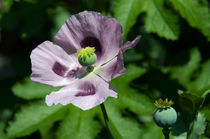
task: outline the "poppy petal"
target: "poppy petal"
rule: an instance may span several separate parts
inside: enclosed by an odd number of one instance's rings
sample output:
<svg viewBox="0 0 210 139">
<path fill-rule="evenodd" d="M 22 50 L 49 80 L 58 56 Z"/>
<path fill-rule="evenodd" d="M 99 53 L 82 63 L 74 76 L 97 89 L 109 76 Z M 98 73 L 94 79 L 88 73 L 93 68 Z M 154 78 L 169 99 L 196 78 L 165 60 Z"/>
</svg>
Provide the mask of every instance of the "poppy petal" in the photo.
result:
<svg viewBox="0 0 210 139">
<path fill-rule="evenodd" d="M 81 80 L 76 81 L 75 83 L 67 86 L 63 88 L 56 92 L 52 92 L 52 93 L 46 96 L 46 102 L 48 106 L 50 106 L 54 104 L 59 104 L 66 105 L 71 103 L 72 104 L 84 110 L 87 110 L 92 108 L 102 103 L 106 100 L 106 98 L 110 96 L 116 98 L 117 96 L 116 90 L 108 83 L 106 82 L 101 78 L 94 74 L 91 74 L 93 75 L 81 79 Z"/>
<path fill-rule="evenodd" d="M 84 12 L 79 13 L 70 17 L 61 28 L 57 34 L 56 33 L 55 39 L 56 43 L 60 46 L 69 54 L 74 53 L 78 50 L 82 48 L 84 48 L 88 46 L 97 48 L 96 49 L 96 53 L 97 57 L 96 65 L 102 64 L 108 61 L 115 56 L 116 56 L 119 51 L 121 46 L 122 46 L 122 28 L 119 21 L 113 18 L 103 16 L 100 13 L 88 11 L 84 11 Z"/>
<path fill-rule="evenodd" d="M 45 41 L 45 42 L 41 44 L 36 48 L 32 51 L 31 56 L 30 55 L 32 66 L 32 70 L 31 79 L 36 82 L 45 84 L 50 85 L 55 87 L 59 86 L 63 86 L 69 84 L 76 79 L 76 71 L 80 68 L 81 68 L 78 62 L 77 61 L 77 57 L 73 55 L 69 55 L 60 47 L 48 41 Z"/>
<path fill-rule="evenodd" d="M 99 67 L 101 68 L 97 71 L 96 75 L 97 74 L 103 78 L 104 80 L 108 81 L 108 82 L 117 77 L 125 73 L 126 71 L 126 69 L 124 67 L 123 58 L 123 54 L 126 50 L 131 48 L 135 46 L 136 46 L 136 45 L 139 41 L 140 40 L 140 36 L 136 37 L 132 42 L 128 42 L 122 47 L 117 56 L 112 59 L 112 60 L 105 64 Z"/>
</svg>

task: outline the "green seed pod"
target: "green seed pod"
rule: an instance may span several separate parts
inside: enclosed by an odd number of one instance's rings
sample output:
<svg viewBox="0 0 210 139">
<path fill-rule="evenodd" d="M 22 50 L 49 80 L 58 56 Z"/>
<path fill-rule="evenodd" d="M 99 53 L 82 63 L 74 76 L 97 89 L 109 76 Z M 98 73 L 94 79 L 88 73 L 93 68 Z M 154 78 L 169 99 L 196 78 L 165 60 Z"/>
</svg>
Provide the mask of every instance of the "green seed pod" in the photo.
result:
<svg viewBox="0 0 210 139">
<path fill-rule="evenodd" d="M 78 59 L 79 63 L 83 66 L 89 66 L 95 63 L 97 58 L 95 53 L 91 54 L 89 56 L 83 57 L 78 57 Z"/>
<path fill-rule="evenodd" d="M 96 62 L 97 58 L 96 54 L 93 52 L 95 52 L 95 48 L 93 47 L 85 47 L 87 48 L 83 48 L 79 50 L 77 50 L 79 51 L 75 54 L 78 55 L 78 59 L 79 63 L 83 66 L 90 66 Z"/>
<path fill-rule="evenodd" d="M 155 123 L 159 126 L 163 128 L 167 128 L 172 126 L 176 123 L 177 117 L 177 113 L 174 108 L 170 107 L 166 108 L 157 108 L 154 113 L 153 115 L 153 119 Z"/>
<path fill-rule="evenodd" d="M 161 98 L 159 101 L 155 101 L 155 105 L 157 108 L 154 113 L 153 115 L 153 119 L 155 123 L 159 126 L 163 128 L 167 128 L 172 126 L 176 123 L 177 117 L 177 113 L 173 107 L 170 106 L 174 103 L 170 100 L 169 102 L 168 99 L 165 99 L 164 102 Z"/>
</svg>

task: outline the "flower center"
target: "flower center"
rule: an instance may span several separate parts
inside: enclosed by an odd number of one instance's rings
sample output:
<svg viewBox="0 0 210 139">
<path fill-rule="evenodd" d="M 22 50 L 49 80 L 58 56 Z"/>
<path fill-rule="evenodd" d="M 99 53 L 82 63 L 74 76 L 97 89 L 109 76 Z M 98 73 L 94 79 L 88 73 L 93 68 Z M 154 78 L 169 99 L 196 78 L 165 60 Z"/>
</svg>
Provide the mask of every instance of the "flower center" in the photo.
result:
<svg viewBox="0 0 210 139">
<path fill-rule="evenodd" d="M 93 52 L 95 52 L 95 48 L 94 47 L 90 47 L 88 46 L 86 47 L 81 49 L 77 51 L 76 55 L 78 56 L 78 60 L 81 65 L 84 66 L 90 66 L 96 62 L 97 57 L 95 53 Z"/>
</svg>

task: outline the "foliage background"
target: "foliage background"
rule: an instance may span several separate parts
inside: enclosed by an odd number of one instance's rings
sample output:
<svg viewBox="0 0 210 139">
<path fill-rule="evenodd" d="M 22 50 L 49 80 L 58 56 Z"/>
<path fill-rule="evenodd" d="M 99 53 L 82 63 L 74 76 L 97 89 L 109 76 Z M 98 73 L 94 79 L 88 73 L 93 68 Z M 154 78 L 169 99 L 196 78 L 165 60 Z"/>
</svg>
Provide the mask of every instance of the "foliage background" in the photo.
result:
<svg viewBox="0 0 210 139">
<path fill-rule="evenodd" d="M 127 70 L 126 74 L 112 81 L 112 84 L 118 89 L 119 99 L 109 98 L 105 103 L 110 121 L 111 128 L 116 138 L 123 139 L 163 139 L 161 129 L 154 124 L 152 119 L 152 115 L 155 109 L 153 104 L 154 100 L 161 98 L 167 98 L 172 99 L 175 103 L 173 106 L 180 115 L 176 124 L 172 129 L 171 138 L 178 139 L 195 139 L 200 138 L 204 139 L 210 137 L 210 106 L 209 102 L 210 80 L 210 2 L 206 0 L 0 0 L 0 87 L 1 91 L 0 104 L 0 138 L 26 138 L 35 139 L 40 138 L 49 139 L 53 138 L 64 139 L 70 138 L 73 139 L 103 139 L 111 138 L 104 125 L 102 114 L 99 107 L 86 111 L 82 111 L 72 105 L 64 106 L 58 105 L 48 108 L 44 102 L 45 95 L 60 88 L 53 88 L 32 82 L 29 78 L 31 71 L 30 59 L 29 57 L 32 50 L 39 44 L 46 40 L 53 41 L 53 37 L 65 21 L 73 14 L 86 10 L 91 10 L 100 12 L 107 16 L 111 16 L 117 18 L 122 24 L 124 33 L 123 37 L 125 42 L 128 40 L 133 40 L 138 34 L 143 35 L 140 43 L 134 48 L 125 53 L 124 57 Z"/>
</svg>

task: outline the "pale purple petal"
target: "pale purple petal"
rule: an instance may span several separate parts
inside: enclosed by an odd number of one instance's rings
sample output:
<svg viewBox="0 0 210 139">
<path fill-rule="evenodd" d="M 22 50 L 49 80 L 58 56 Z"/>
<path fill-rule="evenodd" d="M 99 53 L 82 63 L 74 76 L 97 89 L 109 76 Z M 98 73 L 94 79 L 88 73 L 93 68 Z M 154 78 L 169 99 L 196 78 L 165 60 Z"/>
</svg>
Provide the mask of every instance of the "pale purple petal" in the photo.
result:
<svg viewBox="0 0 210 139">
<path fill-rule="evenodd" d="M 66 105 L 71 103 L 72 104 L 84 110 L 87 110 L 92 108 L 102 103 L 106 100 L 106 98 L 110 96 L 116 98 L 117 96 L 116 90 L 114 90 L 112 86 L 101 78 L 96 75 L 92 74 L 93 75 L 88 76 L 77 81 L 73 84 L 67 86 L 63 88 L 56 92 L 52 92 L 52 93 L 46 96 L 46 102 L 48 106 L 54 105 L 55 104 L 59 104 Z"/>
<path fill-rule="evenodd" d="M 108 81 L 108 82 L 117 77 L 125 73 L 126 71 L 126 69 L 124 67 L 123 58 L 123 54 L 126 50 L 131 48 L 135 46 L 139 41 L 140 40 L 140 36 L 136 37 L 131 43 L 130 41 L 125 44 L 121 49 L 116 57 L 114 57 L 111 61 L 106 64 L 102 65 L 99 70 L 98 70 L 96 74 L 97 74 L 103 78 L 104 80 Z"/>
<path fill-rule="evenodd" d="M 120 51 L 117 56 L 117 61 L 115 70 L 112 75 L 112 79 L 116 78 L 120 76 L 126 72 L 126 70 L 124 66 L 123 57 L 123 51 Z"/>
<path fill-rule="evenodd" d="M 141 37 L 139 34 L 134 40 L 130 42 L 131 41 L 126 42 L 126 44 L 124 44 L 124 45 L 121 49 L 123 53 L 128 49 L 133 48 L 135 45 L 136 47 L 136 45 L 139 41 L 141 38 Z"/>
<path fill-rule="evenodd" d="M 65 51 L 69 54 L 74 53 L 79 49 L 86 47 L 86 46 L 95 47 L 96 49 L 97 60 L 96 65 L 105 63 L 115 56 L 116 56 L 119 51 L 119 50 L 122 45 L 122 28 L 120 24 L 116 19 L 112 18 L 106 17 L 96 12 L 85 11 L 80 13 L 79 13 L 70 17 L 62 27 L 59 31 L 55 37 L 56 42 L 59 46 L 63 47 Z"/>
<path fill-rule="evenodd" d="M 73 55 L 69 55 L 60 47 L 48 41 L 45 41 L 45 42 L 41 44 L 36 48 L 32 51 L 30 58 L 31 58 L 32 67 L 32 71 L 31 78 L 33 81 L 53 86 L 62 86 L 66 85 L 70 83 L 76 79 L 76 73 L 79 67 L 80 68 L 81 68 L 78 62 L 77 61 L 77 57 Z"/>
<path fill-rule="evenodd" d="M 98 75 L 108 82 L 110 82 L 112 79 L 117 77 L 121 75 L 126 71 L 123 64 L 122 54 L 120 55 L 119 55 L 106 64 L 101 66 L 99 70 L 95 73 Z M 121 50 L 120 53 L 122 53 Z M 121 59 L 121 60 L 119 59 L 120 57 Z M 118 67 L 121 66 L 123 67 Z"/>
</svg>

